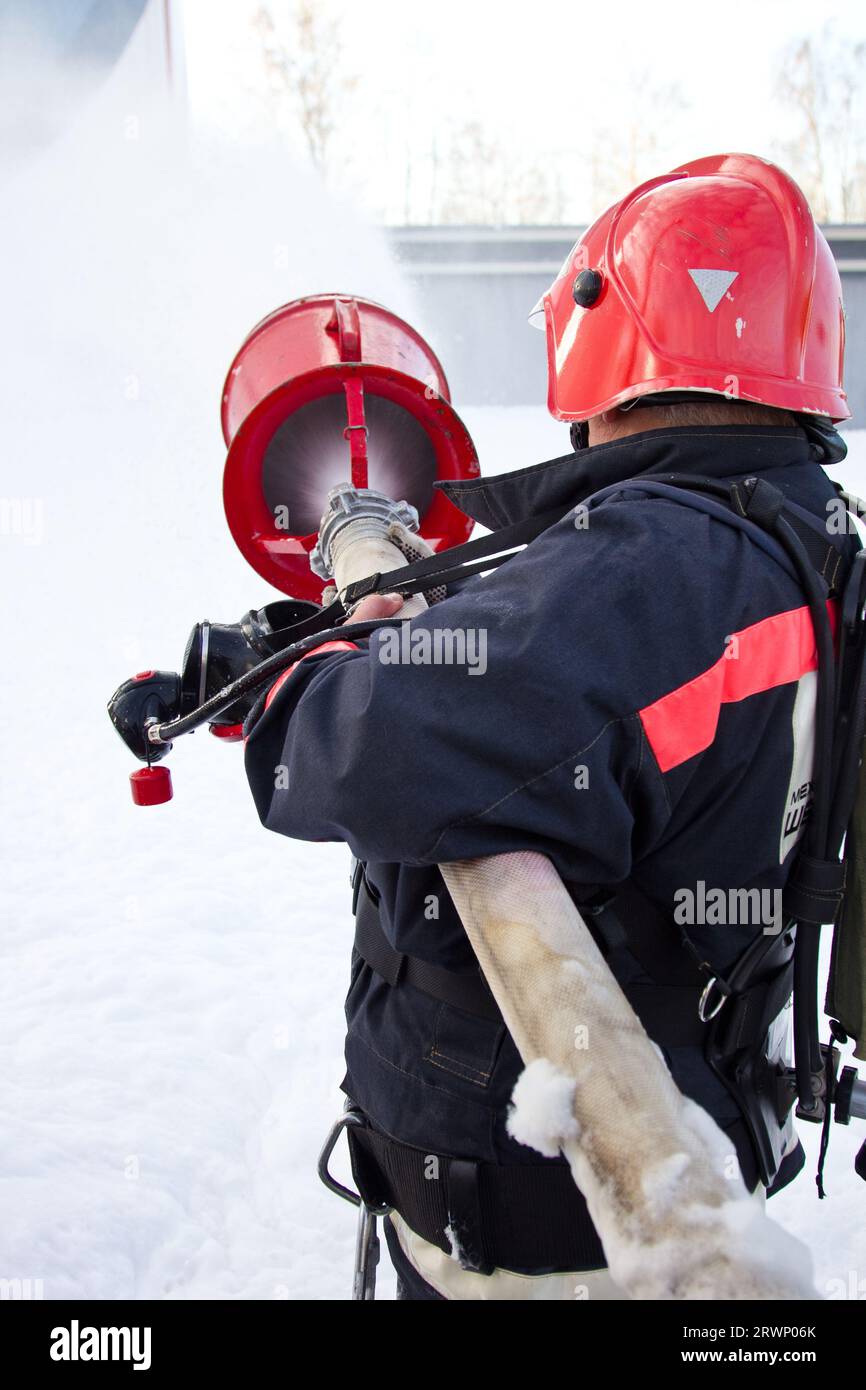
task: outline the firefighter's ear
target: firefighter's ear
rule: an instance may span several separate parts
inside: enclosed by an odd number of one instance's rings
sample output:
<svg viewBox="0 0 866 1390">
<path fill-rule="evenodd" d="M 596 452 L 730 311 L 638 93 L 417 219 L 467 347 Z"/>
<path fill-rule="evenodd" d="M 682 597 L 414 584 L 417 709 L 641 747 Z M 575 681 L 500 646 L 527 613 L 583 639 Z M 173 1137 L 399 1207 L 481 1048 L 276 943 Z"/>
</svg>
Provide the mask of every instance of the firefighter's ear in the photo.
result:
<svg viewBox="0 0 866 1390">
<path fill-rule="evenodd" d="M 620 418 L 616 410 L 609 410 L 590 418 L 586 423 L 586 435 L 589 446 L 608 442 L 617 436 L 621 431 L 617 429 L 617 423 Z"/>
</svg>

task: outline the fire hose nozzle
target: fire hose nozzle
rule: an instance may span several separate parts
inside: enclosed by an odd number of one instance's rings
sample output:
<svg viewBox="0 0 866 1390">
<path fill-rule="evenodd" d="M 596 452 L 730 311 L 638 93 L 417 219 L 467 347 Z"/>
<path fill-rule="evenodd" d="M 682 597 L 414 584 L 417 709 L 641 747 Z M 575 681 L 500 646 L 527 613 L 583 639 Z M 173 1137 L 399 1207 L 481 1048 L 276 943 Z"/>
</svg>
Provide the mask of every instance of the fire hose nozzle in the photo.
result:
<svg viewBox="0 0 866 1390">
<path fill-rule="evenodd" d="M 415 533 L 420 526 L 417 509 L 405 501 L 395 502 L 384 494 L 370 489 L 359 489 L 346 482 L 333 487 L 328 495 L 326 509 L 321 521 L 318 540 L 310 555 L 310 567 L 318 577 L 327 580 L 333 577 L 335 564 L 334 541 L 345 526 L 362 521 L 372 523 L 378 533 L 386 535 L 390 526 L 396 523 Z"/>
</svg>

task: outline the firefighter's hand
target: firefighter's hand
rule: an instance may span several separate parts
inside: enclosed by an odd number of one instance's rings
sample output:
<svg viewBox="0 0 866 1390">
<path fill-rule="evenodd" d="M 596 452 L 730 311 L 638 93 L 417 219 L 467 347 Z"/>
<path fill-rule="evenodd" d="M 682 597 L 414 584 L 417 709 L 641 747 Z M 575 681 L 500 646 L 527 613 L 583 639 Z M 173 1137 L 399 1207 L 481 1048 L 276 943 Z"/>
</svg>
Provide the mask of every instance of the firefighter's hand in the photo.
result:
<svg viewBox="0 0 866 1390">
<path fill-rule="evenodd" d="M 403 597 L 398 594 L 373 594 L 362 599 L 347 620 L 344 626 L 365 621 L 392 617 L 398 614 L 404 603 Z"/>
</svg>

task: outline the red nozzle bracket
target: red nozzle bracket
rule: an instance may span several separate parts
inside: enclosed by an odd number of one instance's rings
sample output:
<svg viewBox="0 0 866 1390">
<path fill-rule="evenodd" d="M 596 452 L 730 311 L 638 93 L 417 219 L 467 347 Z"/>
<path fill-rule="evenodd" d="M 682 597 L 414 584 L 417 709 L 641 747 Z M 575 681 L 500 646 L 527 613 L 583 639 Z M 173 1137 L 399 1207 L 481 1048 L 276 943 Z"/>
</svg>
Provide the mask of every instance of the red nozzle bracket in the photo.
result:
<svg viewBox="0 0 866 1390">
<path fill-rule="evenodd" d="M 346 396 L 348 422 L 343 435 L 348 439 L 350 447 L 350 458 L 351 480 L 354 487 L 364 489 L 368 488 L 367 429 L 365 413 L 363 380 L 359 377 L 352 377 L 343 382 Z"/>
<path fill-rule="evenodd" d="M 340 360 L 344 362 L 360 362 L 362 358 L 360 312 L 356 298 L 336 296 L 334 300 L 334 311 L 325 328 L 327 332 L 337 337 Z"/>
</svg>

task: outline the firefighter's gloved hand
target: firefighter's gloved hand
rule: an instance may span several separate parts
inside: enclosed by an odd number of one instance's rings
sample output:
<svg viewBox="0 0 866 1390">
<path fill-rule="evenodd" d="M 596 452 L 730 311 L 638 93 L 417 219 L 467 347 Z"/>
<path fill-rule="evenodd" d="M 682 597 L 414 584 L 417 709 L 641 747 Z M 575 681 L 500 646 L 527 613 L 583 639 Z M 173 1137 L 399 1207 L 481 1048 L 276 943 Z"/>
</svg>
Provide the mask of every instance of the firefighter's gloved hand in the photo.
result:
<svg viewBox="0 0 866 1390">
<path fill-rule="evenodd" d="M 347 620 L 344 626 L 348 626 L 353 623 L 392 617 L 397 615 L 403 606 L 404 600 L 400 594 L 372 594 L 362 599 Z"/>
</svg>

